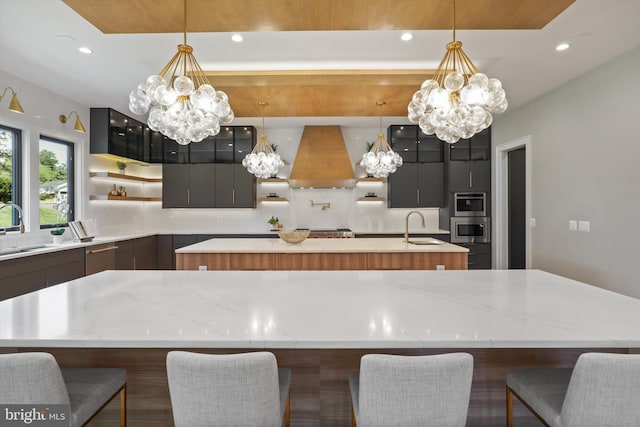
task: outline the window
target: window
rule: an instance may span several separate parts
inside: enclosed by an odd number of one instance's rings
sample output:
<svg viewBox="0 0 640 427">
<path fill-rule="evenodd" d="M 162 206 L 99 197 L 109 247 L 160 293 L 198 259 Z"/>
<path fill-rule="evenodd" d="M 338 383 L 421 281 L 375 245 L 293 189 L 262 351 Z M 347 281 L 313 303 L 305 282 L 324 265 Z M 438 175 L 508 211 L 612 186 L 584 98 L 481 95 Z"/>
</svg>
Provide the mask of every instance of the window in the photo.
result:
<svg viewBox="0 0 640 427">
<path fill-rule="evenodd" d="M 21 206 L 21 135 L 21 131 L 16 129 L 0 126 L 0 204 L 9 203 L 13 203 Z M 19 218 L 17 210 L 9 208 L 5 208 L 0 211 L 0 228 L 8 230 L 18 230 Z"/>
<path fill-rule="evenodd" d="M 66 224 L 74 219 L 74 161 L 73 156 L 74 148 L 72 143 L 47 137 L 41 137 L 39 143 L 39 155 L 40 159 L 39 172 L 40 228 L 50 228 Z"/>
</svg>

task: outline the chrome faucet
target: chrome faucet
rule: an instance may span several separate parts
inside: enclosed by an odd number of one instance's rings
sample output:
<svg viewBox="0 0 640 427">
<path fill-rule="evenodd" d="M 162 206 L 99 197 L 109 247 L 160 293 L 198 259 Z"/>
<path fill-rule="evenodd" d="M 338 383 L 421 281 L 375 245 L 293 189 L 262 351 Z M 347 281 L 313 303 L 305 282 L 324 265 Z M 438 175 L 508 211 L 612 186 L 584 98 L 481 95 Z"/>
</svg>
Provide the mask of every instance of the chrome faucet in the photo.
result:
<svg viewBox="0 0 640 427">
<path fill-rule="evenodd" d="M 407 213 L 405 224 L 405 243 L 408 244 L 409 230 L 408 232 L 409 226 L 409 219 L 410 215 L 414 213 L 419 215 L 421 218 L 422 222 L 422 226 L 424 229 L 425 225 L 425 219 L 422 213 L 416 210 L 413 210 Z"/>
<path fill-rule="evenodd" d="M 6 207 L 12 207 L 17 210 L 18 214 L 19 223 L 20 229 L 20 233 L 24 233 L 25 229 L 23 221 L 23 213 L 21 208 L 17 204 L 10 203 L 6 204 L 0 205 L 0 210 Z M 6 229 L 0 231 L 0 235 L 2 235 L 6 234 Z"/>
</svg>

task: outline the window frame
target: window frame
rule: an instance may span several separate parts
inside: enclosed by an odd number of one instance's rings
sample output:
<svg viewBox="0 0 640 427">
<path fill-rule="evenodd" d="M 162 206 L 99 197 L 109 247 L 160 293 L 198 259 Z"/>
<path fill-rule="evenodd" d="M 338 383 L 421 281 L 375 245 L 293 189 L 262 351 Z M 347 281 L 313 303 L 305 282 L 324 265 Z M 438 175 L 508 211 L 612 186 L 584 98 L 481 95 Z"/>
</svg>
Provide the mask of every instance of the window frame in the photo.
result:
<svg viewBox="0 0 640 427">
<path fill-rule="evenodd" d="M 74 220 L 75 216 L 75 195 L 76 191 L 75 186 L 75 146 L 73 142 L 67 141 L 57 138 L 44 135 L 41 134 L 38 141 L 38 153 L 40 153 L 40 141 L 44 140 L 45 141 L 66 145 L 68 149 L 67 166 L 67 197 L 68 209 L 66 221 L 65 223 L 51 224 L 39 224 L 40 229 L 47 229 L 64 227 L 68 227 L 68 222 Z M 38 212 L 40 208 L 40 200 L 38 200 Z M 40 221 L 40 215 L 38 215 L 38 224 Z"/>
<path fill-rule="evenodd" d="M 23 166 L 22 159 L 22 131 L 19 129 L 0 124 L 0 129 L 13 134 L 12 143 L 12 198 L 11 202 L 19 206 L 24 209 L 22 202 L 22 170 Z M 16 209 L 11 209 L 12 213 L 12 222 L 13 226 L 5 228 L 1 227 L 5 231 L 19 231 L 19 216 Z M 22 222 L 26 221 L 25 217 Z"/>
</svg>

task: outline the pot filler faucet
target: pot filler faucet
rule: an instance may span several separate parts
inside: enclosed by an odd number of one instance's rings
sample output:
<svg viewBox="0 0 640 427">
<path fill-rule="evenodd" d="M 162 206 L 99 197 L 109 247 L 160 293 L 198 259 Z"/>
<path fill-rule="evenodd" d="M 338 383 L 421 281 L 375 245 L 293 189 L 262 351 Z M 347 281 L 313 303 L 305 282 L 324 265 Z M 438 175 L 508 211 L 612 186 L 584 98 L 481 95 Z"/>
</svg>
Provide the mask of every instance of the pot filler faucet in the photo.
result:
<svg viewBox="0 0 640 427">
<path fill-rule="evenodd" d="M 425 225 L 425 221 L 424 217 L 422 213 L 416 210 L 413 210 L 407 213 L 405 224 L 405 243 L 408 244 L 408 238 L 409 234 L 408 230 L 409 226 L 409 218 L 411 214 L 418 214 L 421 218 L 422 222 L 422 226 L 424 229 Z"/>
<path fill-rule="evenodd" d="M 21 208 L 17 204 L 9 203 L 7 204 L 0 205 L 0 210 L 6 207 L 12 207 L 17 210 L 18 214 L 20 230 L 20 233 L 24 233 L 25 229 L 23 221 L 23 213 Z M 0 231 L 0 235 L 2 235 L 6 234 L 6 229 L 4 229 Z"/>
</svg>

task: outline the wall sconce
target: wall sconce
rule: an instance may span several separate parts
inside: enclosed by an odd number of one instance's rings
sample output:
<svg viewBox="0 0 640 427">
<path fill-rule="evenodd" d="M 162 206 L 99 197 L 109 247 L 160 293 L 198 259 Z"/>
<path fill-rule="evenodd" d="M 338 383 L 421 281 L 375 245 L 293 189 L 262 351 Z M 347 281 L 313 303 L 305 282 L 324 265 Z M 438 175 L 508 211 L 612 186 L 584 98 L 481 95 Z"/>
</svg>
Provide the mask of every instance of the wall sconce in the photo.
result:
<svg viewBox="0 0 640 427">
<path fill-rule="evenodd" d="M 82 133 L 85 133 L 86 131 L 84 127 L 79 118 L 79 114 L 75 111 L 70 112 L 67 116 L 63 115 L 59 115 L 59 121 L 62 123 L 66 123 L 68 119 L 70 119 L 72 114 L 76 114 L 76 120 L 75 124 L 74 129 L 75 130 Z"/>
<path fill-rule="evenodd" d="M 3 98 L 8 90 L 10 90 L 13 94 L 8 108 L 9 110 L 20 114 L 24 114 L 24 111 L 22 107 L 17 98 L 17 95 L 15 91 L 12 87 L 6 87 L 0 97 L 1 102 Z"/>
</svg>

